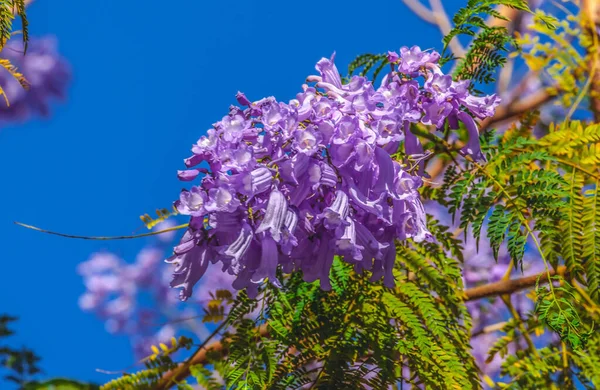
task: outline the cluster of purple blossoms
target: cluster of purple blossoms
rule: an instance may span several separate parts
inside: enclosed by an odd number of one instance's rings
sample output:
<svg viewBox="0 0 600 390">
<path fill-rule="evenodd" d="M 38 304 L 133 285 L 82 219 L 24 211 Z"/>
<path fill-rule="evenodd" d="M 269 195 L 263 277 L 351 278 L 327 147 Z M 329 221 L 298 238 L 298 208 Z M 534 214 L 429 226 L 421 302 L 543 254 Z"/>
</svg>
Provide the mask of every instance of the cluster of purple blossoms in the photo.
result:
<svg viewBox="0 0 600 390">
<path fill-rule="evenodd" d="M 452 130 L 463 124 L 470 137 L 461 152 L 482 160 L 475 118 L 491 117 L 499 101 L 496 95 L 480 97 L 469 94 L 469 80 L 455 82 L 439 68 L 437 52 L 424 52 L 415 46 L 388 55 L 392 68 L 376 90 L 366 77 L 355 76 L 345 85 L 332 59 L 320 59 L 316 66 L 321 76 L 311 76 L 306 80 L 314 86 L 304 85 L 301 93 L 287 104 L 270 97 L 252 103 L 240 92 L 236 99 L 245 108 L 231 107 L 228 115 L 214 125 L 192 148 L 193 155 L 184 161 L 189 170 L 179 171 L 179 179 L 192 182 L 202 174 L 199 185 L 183 191 L 175 205 L 180 213 L 191 217 L 189 227 L 169 261 L 176 264 L 171 286 L 181 288 L 181 299 L 186 300 L 210 263 L 220 263 L 224 272 L 235 276 L 234 289 L 247 289 L 249 296 L 255 296 L 260 283 L 266 280 L 278 287 L 277 269 L 280 265 L 283 272 L 302 271 L 304 279 L 309 282 L 319 280 L 323 289 L 330 289 L 329 272 L 334 256 L 341 256 L 359 272 L 370 270 L 375 281 L 382 278 L 388 287 L 394 284 L 392 270 L 395 258 L 395 240 L 413 239 L 419 241 L 430 238 L 425 221 L 425 212 L 418 191 L 423 179 L 416 172 L 422 171 L 422 162 L 426 156 L 418 139 L 411 131 L 411 125 L 420 124 L 441 128 L 446 122 Z M 410 166 L 399 159 L 402 144 L 405 152 L 416 165 Z"/>
<path fill-rule="evenodd" d="M 82 310 L 92 312 L 105 322 L 106 330 L 111 333 L 127 335 L 130 339 L 135 355 L 140 358 L 148 356 L 151 352 L 150 346 L 168 342 L 170 338 L 188 332 L 201 339 L 207 337 L 210 332 L 206 325 L 200 320 L 202 316 L 201 308 L 213 298 L 209 294 L 219 289 L 231 290 L 233 278 L 216 267 L 209 267 L 200 292 L 194 296 L 194 306 L 181 304 L 169 286 L 171 275 L 171 268 L 164 263 L 165 253 L 172 245 L 174 233 L 163 233 L 149 245 L 141 249 L 133 263 L 129 263 L 112 252 L 100 252 L 92 254 L 89 259 L 78 266 L 78 272 L 83 278 L 86 290 L 80 297 L 79 304 Z M 158 230 L 169 227 L 168 221 L 157 226 Z"/>
<path fill-rule="evenodd" d="M 7 59 L 23 74 L 29 85 L 29 89 L 24 89 L 16 79 L 6 70 L 0 71 L 0 85 L 5 93 L 10 105 L 8 105 L 1 98 L 0 105 L 0 126 L 14 122 L 22 122 L 36 115 L 47 116 L 49 112 L 49 105 L 52 99 L 64 99 L 66 88 L 71 78 L 71 70 L 66 60 L 57 53 L 57 42 L 52 36 L 38 39 L 31 39 L 28 45 L 27 54 L 23 53 L 23 43 L 15 39 L 10 41 L 3 49 L 0 57 Z"/>
</svg>

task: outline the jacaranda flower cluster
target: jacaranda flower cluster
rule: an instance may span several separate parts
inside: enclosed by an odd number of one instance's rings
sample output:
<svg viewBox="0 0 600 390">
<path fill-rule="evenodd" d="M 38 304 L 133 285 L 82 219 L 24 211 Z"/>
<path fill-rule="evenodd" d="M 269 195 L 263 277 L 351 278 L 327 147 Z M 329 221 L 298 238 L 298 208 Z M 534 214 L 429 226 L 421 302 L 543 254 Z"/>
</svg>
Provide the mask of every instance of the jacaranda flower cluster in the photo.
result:
<svg viewBox="0 0 600 390">
<path fill-rule="evenodd" d="M 335 255 L 354 265 L 357 272 L 370 271 L 374 280 L 383 279 L 385 285 L 394 286 L 392 271 L 395 258 L 395 241 L 411 238 L 418 242 L 429 238 L 424 210 L 418 190 L 422 185 L 422 164 L 426 154 L 410 127 L 418 124 L 457 129 L 463 124 L 470 138 L 461 151 L 477 159 L 484 159 L 479 147 L 478 130 L 474 118 L 490 117 L 500 100 L 494 95 L 479 98 L 469 93 L 469 80 L 456 82 L 442 72 L 438 64 L 439 53 L 423 52 L 417 46 L 388 53 L 392 69 L 376 90 L 366 77 L 355 76 L 344 85 L 332 58 L 319 60 L 316 67 L 321 76 L 310 76 L 297 97 L 288 103 L 277 102 L 272 96 L 252 103 L 240 92 L 236 98 L 243 108 L 231 107 L 228 115 L 218 122 L 192 148 L 193 155 L 184 161 L 189 170 L 179 171 L 179 179 L 192 182 L 202 174 L 199 184 L 183 191 L 175 205 L 180 213 L 191 217 L 188 229 L 168 262 L 177 264 L 171 286 L 182 288 L 181 299 L 190 298 L 193 287 L 206 271 L 209 262 L 220 264 L 225 272 L 235 276 L 234 289 L 247 289 L 249 296 L 255 296 L 260 283 L 266 280 L 278 287 L 278 266 L 284 272 L 301 271 L 307 282 L 319 280 L 323 289 L 330 289 L 329 272 Z"/>
</svg>

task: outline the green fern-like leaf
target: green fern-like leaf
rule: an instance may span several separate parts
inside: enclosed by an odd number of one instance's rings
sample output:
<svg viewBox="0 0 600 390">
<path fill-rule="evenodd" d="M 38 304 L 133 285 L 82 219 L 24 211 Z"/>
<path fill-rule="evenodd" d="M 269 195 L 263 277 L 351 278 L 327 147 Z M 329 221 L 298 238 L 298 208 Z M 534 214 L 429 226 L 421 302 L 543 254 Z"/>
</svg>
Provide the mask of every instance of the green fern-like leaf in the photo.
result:
<svg viewBox="0 0 600 390">
<path fill-rule="evenodd" d="M 369 72 L 373 70 L 372 79 L 374 83 L 377 79 L 377 78 L 380 73 L 388 63 L 387 56 L 386 54 L 372 54 L 368 53 L 359 56 L 356 58 L 349 64 L 348 71 L 349 76 L 352 76 L 356 71 L 360 70 L 359 75 L 362 76 L 367 76 Z"/>
<path fill-rule="evenodd" d="M 493 82 L 496 69 L 504 65 L 506 61 L 505 54 L 510 48 L 518 46 L 516 40 L 510 36 L 505 26 L 489 26 L 486 19 L 490 17 L 506 20 L 504 16 L 495 9 L 498 4 L 514 8 L 526 12 L 531 12 L 525 0 L 469 0 L 466 6 L 460 9 L 455 15 L 453 19 L 455 27 L 443 38 L 444 48 L 441 61 L 441 65 L 455 58 L 447 52 L 450 42 L 460 36 L 472 37 L 472 41 L 464 57 L 457 64 L 454 75 L 457 80 L 468 79 L 480 83 L 488 83 Z"/>
</svg>

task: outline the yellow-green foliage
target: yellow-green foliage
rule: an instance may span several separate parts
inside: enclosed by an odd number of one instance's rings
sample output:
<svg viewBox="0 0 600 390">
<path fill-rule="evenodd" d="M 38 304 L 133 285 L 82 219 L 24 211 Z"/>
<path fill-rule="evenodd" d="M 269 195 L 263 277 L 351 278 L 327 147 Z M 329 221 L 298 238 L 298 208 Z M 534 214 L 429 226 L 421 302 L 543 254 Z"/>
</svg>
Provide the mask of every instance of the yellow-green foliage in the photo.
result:
<svg viewBox="0 0 600 390">
<path fill-rule="evenodd" d="M 578 15 L 568 13 L 559 20 L 541 10 L 537 10 L 534 15 L 533 22 L 529 27 L 531 31 L 517 37 L 517 42 L 522 48 L 520 55 L 525 61 L 531 71 L 536 72 L 542 80 L 546 80 L 548 86 L 547 90 L 550 94 L 558 96 L 557 104 L 567 108 L 573 107 L 576 103 L 581 92 L 589 87 L 590 81 L 590 59 L 596 55 L 598 43 L 590 35 L 585 25 L 586 21 L 585 16 L 581 11 Z M 555 28 L 549 28 L 546 22 L 552 18 Z M 576 8 L 577 4 L 571 5 Z"/>
<path fill-rule="evenodd" d="M 157 218 L 153 218 L 148 214 L 140 215 L 140 219 L 144 224 L 147 229 L 151 229 L 155 227 L 155 226 L 169 218 L 170 218 L 178 214 L 177 209 L 173 206 L 171 210 L 164 208 L 156 210 Z"/>
<path fill-rule="evenodd" d="M 149 390 L 154 389 L 164 373 L 177 367 L 177 363 L 173 361 L 172 355 L 182 349 L 189 350 L 193 342 L 190 338 L 182 337 L 178 339 L 172 338 L 171 343 L 171 348 L 162 343 L 158 346 L 151 346 L 153 354 L 144 360 L 146 369 L 126 375 L 111 381 L 100 387 L 101 390 L 119 390 L 130 389 Z"/>
</svg>

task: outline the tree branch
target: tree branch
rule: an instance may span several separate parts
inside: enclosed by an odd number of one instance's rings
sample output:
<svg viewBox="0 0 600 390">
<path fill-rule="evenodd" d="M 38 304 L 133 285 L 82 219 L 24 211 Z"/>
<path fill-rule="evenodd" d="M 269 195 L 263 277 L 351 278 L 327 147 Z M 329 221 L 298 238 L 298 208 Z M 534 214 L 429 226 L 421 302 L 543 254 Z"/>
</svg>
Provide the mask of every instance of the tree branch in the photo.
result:
<svg viewBox="0 0 600 390">
<path fill-rule="evenodd" d="M 432 24 L 436 24 L 436 19 L 432 11 L 426 8 L 420 1 L 416 0 L 402 0 L 405 5 L 414 13 L 420 18 L 426 22 Z"/>
<path fill-rule="evenodd" d="M 30 5 L 32 3 L 33 3 L 34 0 L 24 0 L 24 3 L 26 7 Z M 13 13 L 15 13 L 17 12 L 14 12 L 16 10 L 14 9 L 13 9 Z"/>
<path fill-rule="evenodd" d="M 436 25 L 442 34 L 444 36 L 448 34 L 452 28 L 449 18 L 440 0 L 430 0 L 429 3 L 432 9 L 429 9 L 418 0 L 402 0 L 405 5 L 415 14 L 424 21 L 430 24 Z M 450 49 L 456 57 L 462 57 L 466 51 L 455 37 L 449 44 Z"/>
<path fill-rule="evenodd" d="M 491 21 L 490 26 L 502 26 L 506 27 L 511 35 L 514 35 L 515 31 L 518 31 L 520 26 L 523 15 L 519 10 L 502 5 L 497 8 L 498 12 L 504 16 L 509 20 L 505 20 L 498 18 L 493 18 Z M 515 63 L 515 59 L 509 56 L 504 67 L 501 68 L 498 78 L 498 92 L 501 96 L 506 93 L 512 80 L 513 72 Z"/>
<path fill-rule="evenodd" d="M 600 72 L 598 72 L 598 68 L 600 61 L 598 50 L 598 26 L 600 26 L 600 0 L 584 0 L 582 3 L 582 9 L 584 17 L 583 22 L 583 27 L 587 29 L 592 38 L 593 43 L 588 50 L 590 75 L 592 83 L 590 93 L 590 108 L 594 116 L 594 122 L 600 122 Z"/>
<path fill-rule="evenodd" d="M 450 20 L 442 4 L 441 0 L 429 0 L 429 2 L 436 20 L 436 24 L 437 24 L 441 32 L 444 37 L 449 34 L 452 29 L 452 24 L 451 26 Z M 451 50 L 456 57 L 463 57 L 467 51 L 463 47 L 456 36 L 449 42 L 449 46 Z"/>
<path fill-rule="evenodd" d="M 544 89 L 542 89 L 535 92 L 522 100 L 518 100 L 507 105 L 498 107 L 495 115 L 491 118 L 482 121 L 480 128 L 482 132 L 493 125 L 501 123 L 514 118 L 526 112 L 537 108 L 553 99 L 554 96 L 549 93 Z"/>
<path fill-rule="evenodd" d="M 227 339 L 224 341 L 216 341 L 204 347 L 199 348 L 191 358 L 185 363 L 180 364 L 177 368 L 169 371 L 164 374 L 158 384 L 153 388 L 156 390 L 165 390 L 170 388 L 186 378 L 190 375 L 190 367 L 195 365 L 207 363 L 207 356 L 209 352 L 214 353 L 220 353 L 226 355 L 228 351 L 227 350 L 226 345 L 229 340 Z M 261 337 L 269 337 L 268 328 L 266 324 L 258 327 L 258 332 Z"/>
<path fill-rule="evenodd" d="M 466 301 L 471 301 L 485 298 L 495 296 L 510 294 L 514 293 L 518 291 L 532 287 L 539 281 L 539 283 L 548 283 L 548 272 L 542 272 L 542 273 L 521 278 L 509 280 L 505 280 L 465 290 Z M 552 269 L 549 273 L 551 276 L 558 275 L 564 275 L 566 271 L 566 267 L 562 266 L 556 271 Z"/>
<path fill-rule="evenodd" d="M 484 327 L 478 331 L 474 332 L 471 334 L 471 338 L 474 338 L 479 336 L 483 334 L 487 334 L 502 330 L 508 323 L 507 321 L 504 321 L 490 325 Z"/>
</svg>

